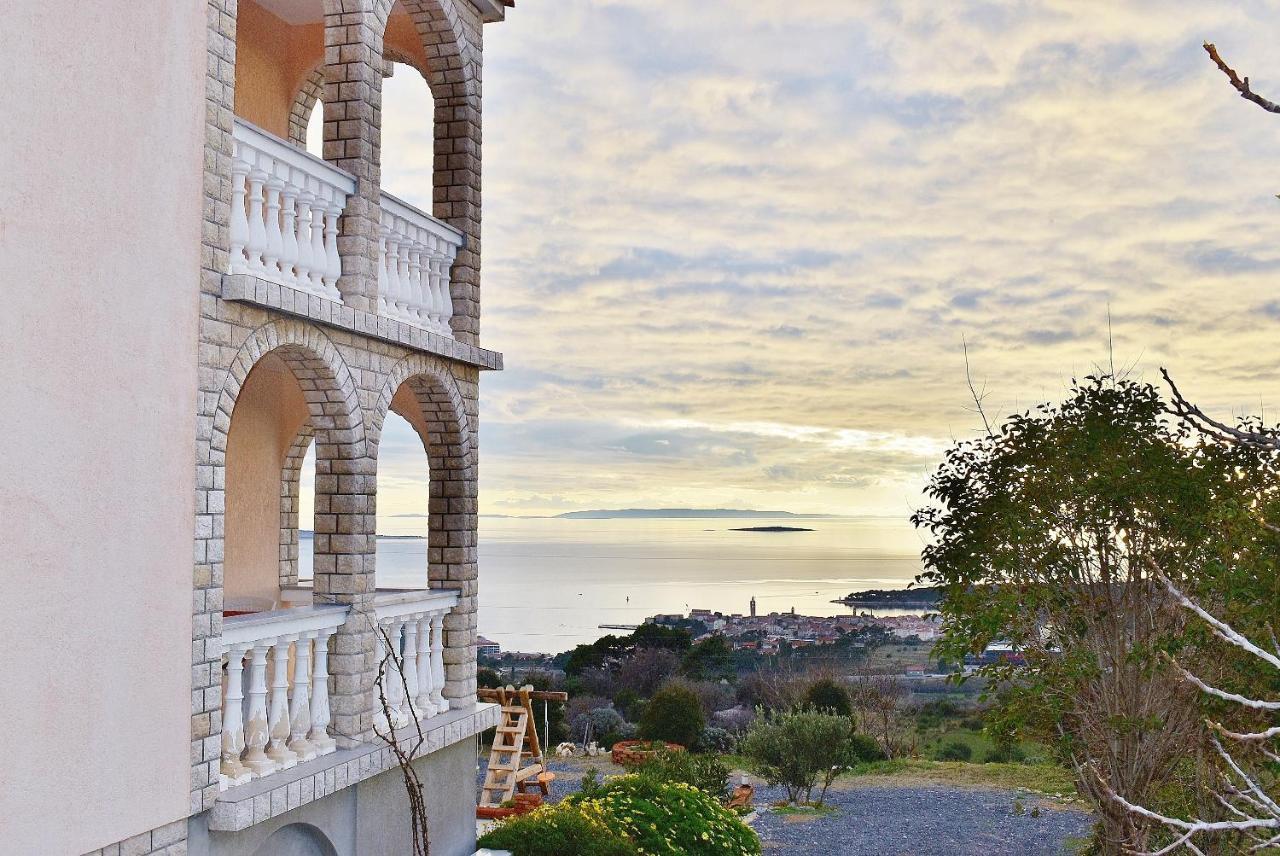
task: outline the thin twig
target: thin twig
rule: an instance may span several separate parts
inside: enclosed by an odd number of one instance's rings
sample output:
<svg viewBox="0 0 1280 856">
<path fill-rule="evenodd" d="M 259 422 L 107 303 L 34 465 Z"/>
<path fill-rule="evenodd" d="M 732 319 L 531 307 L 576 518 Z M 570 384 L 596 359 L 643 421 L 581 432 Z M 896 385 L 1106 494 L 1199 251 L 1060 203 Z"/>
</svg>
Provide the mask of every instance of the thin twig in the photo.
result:
<svg viewBox="0 0 1280 856">
<path fill-rule="evenodd" d="M 1280 105 L 1265 98 L 1252 91 L 1248 77 L 1240 77 L 1237 72 L 1227 65 L 1218 52 L 1215 45 L 1207 41 L 1202 45 L 1211 59 L 1228 78 L 1231 84 L 1239 93 L 1241 97 L 1256 104 L 1269 112 L 1280 113 Z"/>
</svg>

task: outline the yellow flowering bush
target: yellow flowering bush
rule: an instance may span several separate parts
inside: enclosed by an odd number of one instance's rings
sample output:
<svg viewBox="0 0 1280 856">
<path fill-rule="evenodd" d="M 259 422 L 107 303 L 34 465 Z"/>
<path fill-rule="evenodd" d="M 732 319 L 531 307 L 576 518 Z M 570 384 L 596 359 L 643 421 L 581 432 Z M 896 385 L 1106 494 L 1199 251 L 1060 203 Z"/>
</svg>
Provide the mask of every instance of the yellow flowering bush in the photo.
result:
<svg viewBox="0 0 1280 856">
<path fill-rule="evenodd" d="M 601 806 L 589 801 L 541 806 L 528 814 L 510 818 L 479 838 L 478 846 L 498 850 L 507 850 L 518 856 L 637 856 L 641 852 L 617 827 Z"/>
</svg>

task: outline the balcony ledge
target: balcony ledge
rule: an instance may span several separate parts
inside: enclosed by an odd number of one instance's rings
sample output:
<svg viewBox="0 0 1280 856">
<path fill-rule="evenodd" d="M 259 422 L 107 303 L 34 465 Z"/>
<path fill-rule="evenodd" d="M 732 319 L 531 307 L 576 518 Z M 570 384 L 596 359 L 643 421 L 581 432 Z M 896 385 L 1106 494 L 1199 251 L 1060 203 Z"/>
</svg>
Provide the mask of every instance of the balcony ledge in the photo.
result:
<svg viewBox="0 0 1280 856">
<path fill-rule="evenodd" d="M 231 832 L 243 830 L 378 775 L 397 766 L 392 750 L 380 742 L 351 749 L 341 749 L 290 769 L 221 792 L 210 813 L 209 828 L 216 831 Z M 422 729 L 426 742 L 420 758 L 439 751 L 499 725 L 502 716 L 497 704 L 477 704 L 469 709 L 451 710 L 422 722 Z M 416 740 L 416 728 L 409 726 L 396 733 L 405 741 Z"/>
<path fill-rule="evenodd" d="M 348 307 L 337 301 L 287 286 L 264 280 L 250 274 L 224 274 L 222 286 L 222 299 L 251 304 L 309 320 L 341 330 L 397 344 L 413 350 L 437 355 L 485 370 L 503 370 L 503 357 L 500 353 L 462 343 L 450 338 L 392 318 Z"/>
</svg>

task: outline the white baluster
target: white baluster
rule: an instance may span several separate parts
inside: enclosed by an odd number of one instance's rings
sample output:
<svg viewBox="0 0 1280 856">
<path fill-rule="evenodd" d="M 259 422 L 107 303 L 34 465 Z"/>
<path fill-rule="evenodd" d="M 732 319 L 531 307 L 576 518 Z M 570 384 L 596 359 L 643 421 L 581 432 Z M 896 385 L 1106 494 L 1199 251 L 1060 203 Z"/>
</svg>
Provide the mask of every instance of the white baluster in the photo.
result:
<svg viewBox="0 0 1280 856">
<path fill-rule="evenodd" d="M 282 201 L 282 249 L 280 265 L 285 284 L 293 284 L 297 282 L 295 270 L 299 257 L 299 248 L 296 231 L 297 204 L 299 191 L 294 183 L 291 182 L 285 185 L 281 193 Z"/>
<path fill-rule="evenodd" d="M 452 336 L 450 323 L 453 313 L 453 307 L 451 291 L 451 272 L 458 248 L 452 244 L 441 241 L 441 246 L 443 253 L 441 264 L 440 282 L 439 289 L 441 304 L 441 327 L 444 334 Z"/>
<path fill-rule="evenodd" d="M 331 753 L 336 750 L 336 744 L 327 731 L 330 720 L 330 713 L 328 691 L 328 642 L 333 630 L 321 630 L 315 641 L 311 693 L 311 709 L 312 721 L 308 741 L 315 747 L 318 754 L 323 755 Z"/>
<path fill-rule="evenodd" d="M 380 311 L 384 314 L 391 315 L 394 307 L 394 301 L 389 295 L 389 285 L 387 275 L 387 237 L 390 229 L 383 223 L 379 226 L 378 239 L 378 264 L 377 269 L 378 279 L 377 283 Z M 384 212 L 383 217 L 387 216 Z"/>
<path fill-rule="evenodd" d="M 391 650 L 395 656 L 388 658 L 387 669 L 389 675 L 387 689 L 388 706 L 391 710 L 391 722 L 396 729 L 409 724 L 409 717 L 405 711 L 406 689 L 403 675 L 397 665 L 397 659 L 402 656 L 402 631 L 405 622 L 402 618 L 391 619 L 385 626 L 390 640 Z"/>
<path fill-rule="evenodd" d="M 408 716 L 421 720 L 425 715 L 418 705 L 417 699 L 419 694 L 417 654 L 418 648 L 418 629 L 420 616 L 411 616 L 404 625 L 403 668 L 406 701 L 405 705 Z"/>
<path fill-rule="evenodd" d="M 275 761 L 281 770 L 288 769 L 296 765 L 297 757 L 287 746 L 290 733 L 288 687 L 288 658 L 290 646 L 295 636 L 283 636 L 278 638 L 272 650 L 272 677 L 269 710 L 269 733 L 270 739 L 266 752 L 267 757 Z"/>
<path fill-rule="evenodd" d="M 223 705 L 220 776 L 221 789 L 248 782 L 252 777 L 251 771 L 242 764 L 240 757 L 245 748 L 245 739 L 243 717 L 244 684 L 243 661 L 249 645 L 234 645 L 228 650 Z"/>
<path fill-rule="evenodd" d="M 259 169 L 254 168 L 248 174 L 248 229 L 245 245 L 248 266 L 251 272 L 260 273 L 264 270 L 263 255 L 267 245 L 267 239 L 265 225 L 263 218 L 263 185 L 267 177 L 266 173 Z"/>
<path fill-rule="evenodd" d="M 269 639 L 254 643 L 251 653 L 249 675 L 249 703 L 245 726 L 245 737 L 246 749 L 242 760 L 255 776 L 265 776 L 279 769 L 278 763 L 265 755 L 264 750 L 268 743 L 269 727 L 266 697 L 267 693 L 266 681 L 267 653 L 275 640 Z"/>
<path fill-rule="evenodd" d="M 421 259 L 422 255 L 422 245 L 415 241 L 409 249 L 408 275 L 411 286 L 412 300 L 410 306 L 411 315 L 417 323 L 422 324 L 426 322 L 429 314 L 430 304 L 430 293 L 429 288 L 424 288 Z M 429 277 L 425 283 L 429 286 Z"/>
<path fill-rule="evenodd" d="M 433 253 L 430 262 L 430 282 L 433 295 L 433 306 L 435 310 L 430 319 L 433 326 L 443 333 L 448 333 L 448 325 L 446 320 L 446 315 L 450 302 L 445 274 L 445 262 L 443 257 L 437 253 Z"/>
<path fill-rule="evenodd" d="M 325 196 L 327 191 L 322 185 L 318 190 L 313 201 L 311 231 L 312 253 L 312 268 L 310 280 L 310 290 L 317 294 L 325 294 L 325 288 L 323 280 L 327 267 L 324 230 L 325 230 L 324 213 L 327 203 Z"/>
<path fill-rule="evenodd" d="M 307 761 L 316 757 L 318 753 L 308 740 L 307 735 L 311 725 L 310 696 L 311 672 L 311 647 L 315 632 L 311 631 L 300 635 L 295 645 L 295 656 L 293 686 L 293 691 L 289 709 L 290 719 L 290 739 L 287 746 L 298 758 L 299 762 Z"/>
<path fill-rule="evenodd" d="M 418 651 L 417 663 L 418 673 L 419 694 L 417 700 L 418 709 L 426 717 L 434 716 L 437 712 L 435 703 L 432 699 L 434 684 L 431 659 L 431 619 L 428 615 L 419 622 Z"/>
<path fill-rule="evenodd" d="M 375 630 L 376 643 L 375 645 L 378 674 L 375 690 L 375 706 L 376 710 L 374 719 L 375 733 L 388 734 L 391 730 L 390 720 L 387 715 L 390 697 L 389 688 L 391 684 L 390 673 L 393 667 L 387 655 L 387 647 L 382 625 L 378 625 Z"/>
<path fill-rule="evenodd" d="M 232 199 L 230 219 L 230 247 L 229 270 L 233 274 L 246 272 L 248 268 L 245 255 L 245 244 L 248 237 L 249 226 L 245 208 L 246 200 L 246 181 L 249 171 L 249 165 L 239 157 L 239 144 L 236 144 L 237 155 L 232 164 Z"/>
<path fill-rule="evenodd" d="M 328 207 L 325 212 L 325 245 L 327 261 L 326 273 L 324 281 L 328 295 L 335 300 L 341 301 L 341 294 L 336 285 L 342 274 L 342 264 L 336 241 L 339 218 L 342 212 L 342 206 L 336 199 L 331 199 Z"/>
<path fill-rule="evenodd" d="M 296 244 L 298 249 L 296 268 L 296 285 L 303 290 L 310 290 L 314 267 L 311 233 L 314 197 L 309 191 L 304 189 L 300 194 L 297 201 L 298 211 Z"/>
<path fill-rule="evenodd" d="M 398 277 L 404 298 L 403 313 L 406 318 L 411 321 L 415 318 L 414 308 L 417 302 L 412 281 L 410 276 L 409 261 L 412 244 L 412 239 L 408 236 L 412 229 L 408 224 L 404 224 L 405 228 L 403 232 L 398 259 Z"/>
<path fill-rule="evenodd" d="M 399 265 L 400 237 L 397 232 L 393 231 L 388 233 L 387 242 L 387 263 L 386 270 L 387 274 L 388 298 L 394 305 L 394 314 L 400 315 L 404 313 L 406 305 L 406 290 L 399 277 Z"/>
<path fill-rule="evenodd" d="M 444 638 L 443 623 L 443 613 L 438 613 L 432 616 L 432 639 L 431 658 L 433 678 L 432 700 L 436 707 L 437 713 L 442 713 L 448 710 L 450 706 L 448 700 L 443 697 L 442 692 L 445 682 L 445 673 L 443 659 Z"/>
<path fill-rule="evenodd" d="M 266 184 L 266 209 L 265 218 L 266 246 L 263 256 L 264 267 L 267 275 L 274 279 L 278 278 L 281 268 L 281 258 L 283 250 L 283 238 L 281 230 L 280 206 L 280 193 L 285 183 L 273 174 Z"/>
</svg>

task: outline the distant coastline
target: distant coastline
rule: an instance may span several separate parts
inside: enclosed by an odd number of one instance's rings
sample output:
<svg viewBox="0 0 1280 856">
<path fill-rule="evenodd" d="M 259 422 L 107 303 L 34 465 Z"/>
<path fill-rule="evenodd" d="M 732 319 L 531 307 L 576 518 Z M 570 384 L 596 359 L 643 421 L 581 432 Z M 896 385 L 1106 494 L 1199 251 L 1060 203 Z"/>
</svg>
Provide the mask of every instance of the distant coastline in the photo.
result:
<svg viewBox="0 0 1280 856">
<path fill-rule="evenodd" d="M 800 532 L 813 532 L 812 528 L 772 525 L 774 526 L 738 527 L 732 528 L 728 531 L 743 532 L 777 533 Z"/>
<path fill-rule="evenodd" d="M 566 512 L 555 516 L 559 519 L 709 519 L 726 518 L 749 519 L 818 519 L 835 517 L 837 515 L 819 514 L 800 514 L 784 511 L 732 509 L 718 508 L 712 509 L 676 508 L 650 509 L 641 508 L 630 508 L 626 509 L 601 509 Z"/>
<path fill-rule="evenodd" d="M 425 536 L 403 535 L 397 535 L 377 534 L 376 538 L 380 540 L 425 540 Z M 304 539 L 314 539 L 314 530 L 299 530 L 299 538 Z"/>
<path fill-rule="evenodd" d="M 873 608 L 919 608 L 938 609 L 943 595 L 942 587 L 920 587 L 916 588 L 895 590 L 870 590 L 855 592 L 831 602 L 853 607 L 862 606 Z"/>
</svg>

